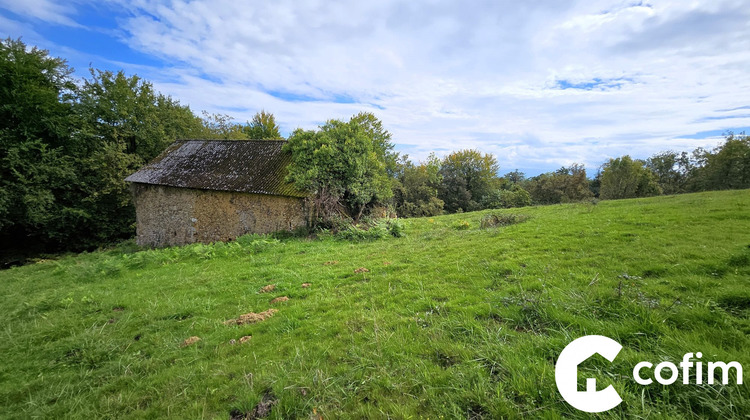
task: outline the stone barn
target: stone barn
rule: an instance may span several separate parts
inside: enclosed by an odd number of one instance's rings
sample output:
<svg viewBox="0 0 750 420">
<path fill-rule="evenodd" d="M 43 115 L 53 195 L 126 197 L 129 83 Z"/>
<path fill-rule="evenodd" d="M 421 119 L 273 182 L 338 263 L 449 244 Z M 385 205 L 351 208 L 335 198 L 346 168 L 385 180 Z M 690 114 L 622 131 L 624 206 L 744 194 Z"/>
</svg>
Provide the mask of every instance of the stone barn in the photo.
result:
<svg viewBox="0 0 750 420">
<path fill-rule="evenodd" d="M 136 210 L 137 244 L 144 246 L 168 246 L 202 242 L 227 241 L 249 233 L 269 233 L 284 230 L 292 230 L 305 224 L 306 220 L 303 203 L 305 195 L 285 180 L 291 156 L 281 150 L 285 141 L 251 140 L 185 140 L 173 143 L 159 156 L 126 179 L 131 185 Z"/>
</svg>

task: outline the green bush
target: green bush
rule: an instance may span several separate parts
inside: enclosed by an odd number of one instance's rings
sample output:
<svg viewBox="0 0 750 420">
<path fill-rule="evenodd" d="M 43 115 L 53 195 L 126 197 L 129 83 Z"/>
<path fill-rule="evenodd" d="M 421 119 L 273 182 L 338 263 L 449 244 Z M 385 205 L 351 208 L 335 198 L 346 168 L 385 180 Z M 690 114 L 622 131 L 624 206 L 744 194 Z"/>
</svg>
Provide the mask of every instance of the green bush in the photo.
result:
<svg viewBox="0 0 750 420">
<path fill-rule="evenodd" d="M 404 227 L 402 222 L 396 219 L 386 220 L 388 219 L 376 219 L 378 220 L 367 219 L 367 223 L 361 223 L 356 225 L 351 222 L 339 227 L 333 236 L 338 239 L 349 240 L 374 240 L 387 238 L 388 236 L 399 237 L 404 237 Z"/>
<path fill-rule="evenodd" d="M 501 189 L 490 192 L 485 198 L 482 204 L 484 208 L 509 208 L 530 206 L 532 201 L 529 192 L 518 185 L 514 185 L 509 189 Z"/>
<path fill-rule="evenodd" d="M 404 225 L 402 221 L 398 219 L 392 219 L 388 221 L 388 232 L 393 236 L 398 238 L 405 236 L 404 229 L 405 229 Z"/>
<path fill-rule="evenodd" d="M 467 230 L 471 228 L 471 224 L 468 221 L 464 220 L 458 220 L 451 225 L 453 229 L 460 230 Z"/>
<path fill-rule="evenodd" d="M 383 239 L 389 235 L 388 230 L 383 225 L 379 223 L 366 228 L 355 225 L 350 225 L 343 229 L 338 231 L 335 235 L 335 238 L 347 240 L 368 240 Z"/>
<path fill-rule="evenodd" d="M 484 229 L 510 225 L 520 223 L 527 220 L 528 216 L 524 215 L 514 214 L 489 214 L 482 217 L 480 221 L 480 227 Z"/>
</svg>

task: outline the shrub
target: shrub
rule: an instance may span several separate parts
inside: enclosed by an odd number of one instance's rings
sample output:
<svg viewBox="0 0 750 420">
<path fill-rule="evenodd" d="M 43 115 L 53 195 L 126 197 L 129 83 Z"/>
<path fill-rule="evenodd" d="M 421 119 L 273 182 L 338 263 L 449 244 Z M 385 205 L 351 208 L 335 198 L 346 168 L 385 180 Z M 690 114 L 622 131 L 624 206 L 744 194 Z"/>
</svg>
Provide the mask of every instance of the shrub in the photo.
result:
<svg viewBox="0 0 750 420">
<path fill-rule="evenodd" d="M 465 220 L 458 220 L 452 224 L 452 227 L 457 230 L 466 230 L 470 229 L 471 226 L 469 222 Z"/>
<path fill-rule="evenodd" d="M 365 228 L 352 224 L 334 234 L 336 238 L 347 240 L 369 240 L 382 239 L 388 236 L 388 231 L 380 224 L 376 224 L 372 226 Z"/>
<path fill-rule="evenodd" d="M 404 236 L 404 227 L 402 222 L 396 219 L 387 220 L 385 219 L 368 220 L 368 223 L 362 223 L 358 224 L 348 223 L 344 225 L 339 225 L 334 237 L 338 239 L 351 240 L 372 240 L 383 239 L 389 236 L 400 237 Z"/>
<path fill-rule="evenodd" d="M 483 202 L 483 208 L 506 208 L 530 206 L 532 201 L 529 192 L 517 185 L 513 185 L 510 189 L 502 189 L 493 191 L 488 194 Z"/>
<path fill-rule="evenodd" d="M 502 214 L 498 215 L 494 214 L 490 214 L 482 217 L 480 223 L 480 227 L 484 229 L 510 225 L 520 223 L 527 220 L 529 216 L 517 214 Z"/>
<path fill-rule="evenodd" d="M 398 219 L 392 219 L 388 221 L 388 232 L 393 236 L 398 238 L 405 236 L 404 230 L 405 228 L 403 222 Z"/>
</svg>

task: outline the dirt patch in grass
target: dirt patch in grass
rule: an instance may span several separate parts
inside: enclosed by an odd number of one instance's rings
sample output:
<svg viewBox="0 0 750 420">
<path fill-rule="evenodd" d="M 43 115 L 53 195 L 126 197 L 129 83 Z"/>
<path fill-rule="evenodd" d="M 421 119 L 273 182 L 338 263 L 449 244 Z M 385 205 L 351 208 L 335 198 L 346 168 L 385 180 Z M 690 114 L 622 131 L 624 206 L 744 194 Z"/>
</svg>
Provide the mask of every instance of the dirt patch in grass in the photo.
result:
<svg viewBox="0 0 750 420">
<path fill-rule="evenodd" d="M 253 336 L 244 336 L 239 339 L 239 343 L 242 344 L 243 344 L 249 341 L 252 337 Z M 232 345 L 236 344 L 238 340 L 232 339 L 228 342 Z"/>
<path fill-rule="evenodd" d="M 300 286 L 303 288 L 309 288 L 311 285 L 311 283 L 304 283 Z"/>
<path fill-rule="evenodd" d="M 259 290 L 259 293 L 266 293 L 275 290 L 276 286 L 274 284 L 270 284 L 263 287 Z"/>
<path fill-rule="evenodd" d="M 441 351 L 436 351 L 434 355 L 434 360 L 441 368 L 446 369 L 459 363 L 459 358 L 455 356 L 447 354 Z"/>
<path fill-rule="evenodd" d="M 364 267 L 361 267 L 354 270 L 355 275 L 356 274 L 358 274 L 370 272 L 370 270 Z"/>
<path fill-rule="evenodd" d="M 339 261 L 338 260 L 334 260 L 332 261 L 328 261 L 323 264 L 325 266 L 335 265 L 339 263 Z"/>
<path fill-rule="evenodd" d="M 186 347 L 196 343 L 201 340 L 200 337 L 194 336 L 192 336 L 183 341 L 183 342 L 181 345 L 181 347 Z"/>
<path fill-rule="evenodd" d="M 231 319 L 224 322 L 225 325 L 239 325 L 250 324 L 260 322 L 265 320 L 273 316 L 279 310 L 271 308 L 265 311 L 258 313 L 248 313 L 240 315 L 237 319 Z"/>
<path fill-rule="evenodd" d="M 269 415 L 273 406 L 277 404 L 278 400 L 272 392 L 267 391 L 261 398 L 257 405 L 249 412 L 245 412 L 235 409 L 230 412 L 230 420 L 251 420 L 265 418 Z"/>
<path fill-rule="evenodd" d="M 290 299 L 286 296 L 283 296 L 272 299 L 270 302 L 271 304 L 275 304 L 275 303 L 288 301 Z"/>
</svg>

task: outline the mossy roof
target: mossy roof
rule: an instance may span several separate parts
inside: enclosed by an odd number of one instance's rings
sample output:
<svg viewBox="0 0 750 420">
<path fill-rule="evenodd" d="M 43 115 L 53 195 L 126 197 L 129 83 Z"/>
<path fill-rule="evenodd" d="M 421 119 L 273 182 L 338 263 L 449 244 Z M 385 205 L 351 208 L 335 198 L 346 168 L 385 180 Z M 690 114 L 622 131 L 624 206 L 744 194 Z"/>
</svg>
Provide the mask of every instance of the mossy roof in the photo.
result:
<svg viewBox="0 0 750 420">
<path fill-rule="evenodd" d="M 124 180 L 128 182 L 197 189 L 227 191 L 274 195 L 297 197 L 303 197 L 306 195 L 298 190 L 290 183 L 285 181 L 288 166 L 291 160 L 291 155 L 281 150 L 286 141 L 256 140 L 178 140 L 152 161 Z"/>
</svg>

